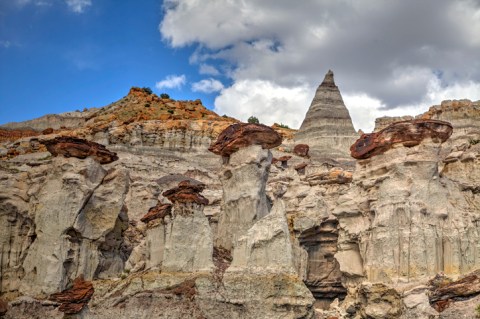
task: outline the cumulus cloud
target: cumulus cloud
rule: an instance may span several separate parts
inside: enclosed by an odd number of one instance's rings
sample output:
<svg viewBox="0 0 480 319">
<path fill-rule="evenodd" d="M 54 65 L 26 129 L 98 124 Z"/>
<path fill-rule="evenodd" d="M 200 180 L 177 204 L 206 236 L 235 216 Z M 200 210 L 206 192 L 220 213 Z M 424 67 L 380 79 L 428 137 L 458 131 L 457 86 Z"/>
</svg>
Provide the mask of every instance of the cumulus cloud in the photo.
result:
<svg viewBox="0 0 480 319">
<path fill-rule="evenodd" d="M 198 82 L 193 83 L 192 86 L 192 91 L 196 92 L 211 93 L 220 91 L 224 88 L 223 84 L 219 81 L 211 78 L 209 79 L 204 79 Z"/>
<path fill-rule="evenodd" d="M 219 95 L 215 100 L 215 106 L 214 111 L 220 114 L 226 114 L 245 121 L 251 116 L 257 117 L 261 123 L 272 125 L 274 122 L 286 124 L 292 127 L 299 127 L 306 113 L 311 100 L 314 94 L 312 88 L 306 87 L 298 87 L 292 88 L 280 86 L 271 81 L 259 80 L 239 80 L 231 86 L 221 91 Z"/>
<path fill-rule="evenodd" d="M 90 0 L 65 0 L 66 3 L 70 10 L 76 13 L 83 13 L 87 7 L 91 6 L 92 5 L 92 1 Z"/>
<path fill-rule="evenodd" d="M 160 81 L 155 84 L 156 89 L 165 89 L 163 88 L 172 89 L 180 89 L 186 82 L 186 76 L 184 75 L 167 75 L 165 79 Z"/>
<path fill-rule="evenodd" d="M 480 83 L 480 2 L 476 0 L 439 0 L 380 2 L 375 0 L 355 1 L 344 0 L 332 1 L 304 0 L 301 4 L 287 0 L 265 1 L 261 0 L 227 1 L 165 0 L 164 5 L 164 16 L 159 28 L 163 38 L 173 47 L 195 46 L 195 50 L 190 59 L 191 63 L 214 65 L 220 64 L 230 66 L 219 71 L 232 79 L 232 87 L 221 91 L 218 102 L 228 98 L 226 94 L 237 94 L 241 83 L 262 81 L 276 87 L 299 91 L 305 87 L 315 88 L 329 68 L 335 72 L 337 84 L 345 96 L 355 96 L 364 106 L 364 115 L 358 127 L 372 125 L 376 111 L 381 112 L 427 108 L 432 96 L 436 98 L 453 98 L 451 88 L 463 86 L 474 88 Z M 475 99 L 473 90 L 463 90 L 464 98 Z M 232 107 L 225 113 L 232 114 L 237 111 Z M 285 96 L 284 99 L 293 101 L 297 98 Z M 253 102 L 253 93 L 245 92 Z M 298 108 L 307 108 L 309 103 Z"/>
<path fill-rule="evenodd" d="M 202 63 L 201 65 L 200 63 L 199 72 L 201 74 L 210 75 L 217 76 L 215 75 L 220 75 L 220 72 L 213 66 L 208 64 Z"/>
</svg>

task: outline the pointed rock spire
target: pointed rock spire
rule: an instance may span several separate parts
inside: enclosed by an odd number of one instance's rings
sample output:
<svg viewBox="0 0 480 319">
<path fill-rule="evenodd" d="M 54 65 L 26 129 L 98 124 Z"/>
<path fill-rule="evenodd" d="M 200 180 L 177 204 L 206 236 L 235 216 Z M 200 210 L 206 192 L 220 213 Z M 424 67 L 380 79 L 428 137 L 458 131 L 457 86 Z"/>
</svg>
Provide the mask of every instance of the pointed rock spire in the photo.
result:
<svg viewBox="0 0 480 319">
<path fill-rule="evenodd" d="M 324 79 L 317 89 L 309 109 L 301 126 L 295 137 L 296 143 L 303 143 L 310 146 L 310 154 L 313 156 L 319 156 L 332 159 L 349 159 L 349 147 L 355 141 L 358 136 L 354 128 L 348 111 L 344 103 L 339 90 L 334 81 L 334 74 L 330 69 L 326 74 Z"/>
</svg>

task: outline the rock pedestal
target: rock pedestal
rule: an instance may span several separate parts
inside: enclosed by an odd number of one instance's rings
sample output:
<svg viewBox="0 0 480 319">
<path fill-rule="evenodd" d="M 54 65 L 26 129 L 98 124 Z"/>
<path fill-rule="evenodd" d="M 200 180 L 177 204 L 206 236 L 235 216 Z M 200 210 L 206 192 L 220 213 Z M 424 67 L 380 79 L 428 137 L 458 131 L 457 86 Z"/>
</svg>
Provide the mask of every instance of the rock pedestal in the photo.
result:
<svg viewBox="0 0 480 319">
<path fill-rule="evenodd" d="M 167 191 L 162 194 L 173 202 L 172 218 L 172 222 L 165 225 L 165 242 L 162 266 L 161 269 L 166 272 L 186 272 L 209 271 L 213 268 L 212 253 L 213 255 L 213 245 L 212 232 L 207 218 L 203 212 L 204 205 L 208 204 L 208 200 L 199 194 L 206 186 L 202 184 L 196 185 L 192 185 L 187 181 L 179 183 L 178 187 Z"/>
<path fill-rule="evenodd" d="M 268 178 L 268 173 L 272 157 L 271 151 L 262 149 L 260 145 L 254 145 L 242 149 L 231 155 L 229 162 L 224 166 L 221 174 L 221 178 L 223 189 L 223 211 L 219 218 L 218 229 L 215 244 L 231 251 L 238 238 L 246 234 L 247 230 L 258 220 L 266 215 L 269 210 L 269 206 L 265 192 L 266 183 Z"/>
</svg>

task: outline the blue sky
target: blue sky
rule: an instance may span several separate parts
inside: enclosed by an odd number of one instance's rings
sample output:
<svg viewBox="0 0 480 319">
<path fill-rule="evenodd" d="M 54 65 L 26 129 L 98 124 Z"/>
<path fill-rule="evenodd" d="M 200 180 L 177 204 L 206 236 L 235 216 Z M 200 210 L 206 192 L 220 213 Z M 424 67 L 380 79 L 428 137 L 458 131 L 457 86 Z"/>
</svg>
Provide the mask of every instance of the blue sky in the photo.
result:
<svg viewBox="0 0 480 319">
<path fill-rule="evenodd" d="M 252 114 L 265 124 L 284 123 L 296 129 L 300 126 L 316 89 L 329 69 L 333 70 L 355 128 L 370 132 L 377 116 L 416 115 L 447 99 L 480 100 L 480 0 L 400 0 L 379 2 L 375 0 L 302 0 L 301 4 L 290 0 L 204 0 L 0 0 L 0 123 L 26 120 L 46 114 L 106 105 L 125 96 L 131 86 L 149 86 L 158 94 L 165 92 L 175 99 L 201 99 L 205 105 L 221 115 L 226 114 L 245 121 Z"/>
<path fill-rule="evenodd" d="M 163 40 L 158 29 L 162 14 L 162 5 L 160 1 L 151 0 L 131 1 L 94 0 L 92 4 L 81 8 L 81 12 L 61 1 L 37 2 L 33 0 L 27 3 L 0 0 L 0 123 L 26 120 L 50 113 L 56 113 L 92 107 L 104 106 L 125 96 L 131 86 L 151 87 L 157 95 L 165 91 L 177 99 L 202 99 L 203 103 L 212 108 L 214 95 L 191 91 L 190 86 L 183 85 L 179 88 L 156 88 L 155 84 L 170 75 L 184 75 L 189 82 L 194 82 L 202 78 L 189 63 L 189 57 L 195 48 L 189 47 L 178 49 L 170 48 Z"/>
</svg>

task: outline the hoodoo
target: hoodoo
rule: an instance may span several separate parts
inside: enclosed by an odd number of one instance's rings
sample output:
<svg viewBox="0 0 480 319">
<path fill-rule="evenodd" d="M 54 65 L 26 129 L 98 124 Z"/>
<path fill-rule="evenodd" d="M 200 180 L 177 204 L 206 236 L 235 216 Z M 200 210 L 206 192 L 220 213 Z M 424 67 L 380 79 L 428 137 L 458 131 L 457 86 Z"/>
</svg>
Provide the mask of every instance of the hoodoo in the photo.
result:
<svg viewBox="0 0 480 319">
<path fill-rule="evenodd" d="M 307 144 L 310 146 L 310 156 L 318 158 L 341 159 L 349 159 L 349 147 L 355 141 L 358 136 L 353 126 L 350 115 L 344 103 L 340 92 L 334 81 L 334 74 L 330 69 L 325 76 L 324 80 L 317 89 L 308 111 L 302 124 L 295 136 L 295 142 Z"/>
</svg>

